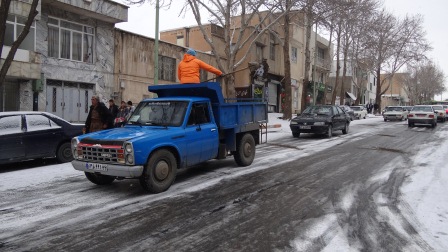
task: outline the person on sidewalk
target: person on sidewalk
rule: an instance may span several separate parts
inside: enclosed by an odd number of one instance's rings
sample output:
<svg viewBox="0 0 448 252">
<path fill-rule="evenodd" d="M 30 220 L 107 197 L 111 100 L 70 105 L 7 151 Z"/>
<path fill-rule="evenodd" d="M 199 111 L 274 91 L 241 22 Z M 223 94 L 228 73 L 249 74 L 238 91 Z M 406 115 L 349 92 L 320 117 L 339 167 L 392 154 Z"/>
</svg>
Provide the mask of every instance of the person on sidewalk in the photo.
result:
<svg viewBox="0 0 448 252">
<path fill-rule="evenodd" d="M 188 49 L 184 56 L 182 61 L 178 64 L 178 77 L 179 81 L 183 84 L 190 83 L 200 83 L 200 69 L 203 69 L 209 72 L 213 73 L 219 77 L 223 75 L 221 71 L 206 63 L 196 58 L 196 51 L 192 49 Z"/>
<path fill-rule="evenodd" d="M 109 110 L 104 103 L 100 101 L 98 96 L 92 96 L 91 101 L 92 104 L 89 111 L 83 132 L 88 133 L 99 131 L 101 130 L 113 128 L 114 120 L 112 113 Z"/>
<path fill-rule="evenodd" d="M 115 119 L 118 113 L 118 107 L 115 103 L 113 99 L 110 99 L 109 102 L 109 110 L 112 114 Z"/>
</svg>

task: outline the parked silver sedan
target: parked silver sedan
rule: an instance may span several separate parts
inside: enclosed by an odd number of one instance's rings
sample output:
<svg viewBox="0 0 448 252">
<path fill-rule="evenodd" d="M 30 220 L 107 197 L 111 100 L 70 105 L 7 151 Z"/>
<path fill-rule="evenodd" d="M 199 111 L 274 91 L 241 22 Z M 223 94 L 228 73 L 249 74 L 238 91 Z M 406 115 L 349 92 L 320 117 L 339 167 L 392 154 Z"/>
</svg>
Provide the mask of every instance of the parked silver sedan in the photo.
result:
<svg viewBox="0 0 448 252">
<path fill-rule="evenodd" d="M 408 116 L 408 126 L 413 128 L 414 124 L 428 124 L 432 126 L 430 127 L 435 127 L 437 124 L 437 117 L 436 113 L 431 105 L 415 105 L 411 111 Z"/>
</svg>

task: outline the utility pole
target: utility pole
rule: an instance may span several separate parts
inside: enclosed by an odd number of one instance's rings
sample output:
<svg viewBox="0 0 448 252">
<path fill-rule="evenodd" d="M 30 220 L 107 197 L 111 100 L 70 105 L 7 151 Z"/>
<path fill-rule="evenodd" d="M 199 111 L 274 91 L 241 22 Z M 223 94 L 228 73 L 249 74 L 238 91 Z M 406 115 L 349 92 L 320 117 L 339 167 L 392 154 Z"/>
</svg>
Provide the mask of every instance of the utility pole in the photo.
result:
<svg viewBox="0 0 448 252">
<path fill-rule="evenodd" d="M 154 85 L 158 85 L 158 78 L 159 64 L 158 60 L 159 56 L 158 50 L 159 42 L 159 0 L 157 0 L 156 3 L 156 10 L 155 37 L 154 56 Z"/>
</svg>

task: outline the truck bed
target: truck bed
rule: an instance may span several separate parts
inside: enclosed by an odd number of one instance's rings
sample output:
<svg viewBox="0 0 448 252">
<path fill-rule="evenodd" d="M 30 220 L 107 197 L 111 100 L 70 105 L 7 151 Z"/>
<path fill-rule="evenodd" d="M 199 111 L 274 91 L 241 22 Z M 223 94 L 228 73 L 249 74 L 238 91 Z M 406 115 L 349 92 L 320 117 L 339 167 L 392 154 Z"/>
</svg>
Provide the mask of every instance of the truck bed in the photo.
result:
<svg viewBox="0 0 448 252">
<path fill-rule="evenodd" d="M 193 84 L 177 84 L 167 85 L 149 86 L 148 91 L 155 93 L 161 98 L 174 97 L 202 97 L 209 98 L 211 102 L 216 123 L 222 129 L 234 129 L 236 133 L 254 129 L 259 127 L 259 124 L 267 122 L 267 103 L 259 99 L 224 99 L 220 85 L 216 82 L 205 82 L 207 83 Z"/>
</svg>

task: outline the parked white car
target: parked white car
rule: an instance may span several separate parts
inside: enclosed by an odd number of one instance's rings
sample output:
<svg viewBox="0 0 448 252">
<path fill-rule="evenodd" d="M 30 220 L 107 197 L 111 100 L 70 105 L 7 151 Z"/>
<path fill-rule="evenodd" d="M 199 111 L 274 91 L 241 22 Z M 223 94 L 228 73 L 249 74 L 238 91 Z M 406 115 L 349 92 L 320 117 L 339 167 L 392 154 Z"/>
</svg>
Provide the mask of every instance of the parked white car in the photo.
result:
<svg viewBox="0 0 448 252">
<path fill-rule="evenodd" d="M 443 105 L 432 105 L 433 109 L 437 112 L 437 120 L 442 121 L 440 122 L 445 122 L 446 120 L 446 111 L 443 107 Z"/>
<path fill-rule="evenodd" d="M 402 106 L 388 106 L 383 114 L 384 121 L 393 120 L 406 120 L 408 117 L 408 110 Z"/>
<path fill-rule="evenodd" d="M 408 126 L 410 127 L 414 127 L 414 124 L 428 124 L 432 127 L 434 128 L 437 124 L 437 117 L 436 113 L 431 105 L 415 105 L 408 115 Z"/>
<path fill-rule="evenodd" d="M 367 115 L 367 111 L 365 107 L 363 106 L 350 106 L 350 108 L 352 108 L 354 112 L 355 116 L 355 118 L 359 119 L 364 118 L 362 119 L 366 119 Z"/>
</svg>

